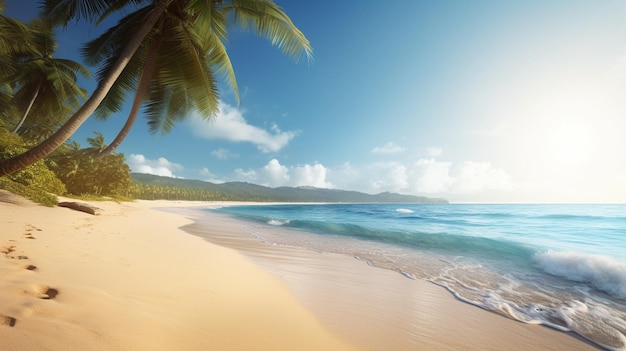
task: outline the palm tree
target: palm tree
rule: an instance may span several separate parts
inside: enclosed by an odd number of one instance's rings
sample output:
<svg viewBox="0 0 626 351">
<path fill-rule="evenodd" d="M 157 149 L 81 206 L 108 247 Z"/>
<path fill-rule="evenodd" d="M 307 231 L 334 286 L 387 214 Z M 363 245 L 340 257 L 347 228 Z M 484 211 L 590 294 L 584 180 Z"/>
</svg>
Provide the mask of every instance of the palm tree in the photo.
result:
<svg viewBox="0 0 626 351">
<path fill-rule="evenodd" d="M 4 80 L 9 75 L 15 72 L 16 69 L 13 60 L 13 54 L 17 52 L 25 52 L 29 50 L 29 38 L 31 33 L 29 28 L 22 22 L 4 15 L 5 4 L 5 0 L 0 0 L 0 78 Z"/>
<path fill-rule="evenodd" d="M 120 58 L 115 64 L 110 76 L 101 81 L 90 97 L 81 108 L 76 111 L 70 119 L 46 140 L 22 154 L 0 162 L 0 176 L 6 175 L 23 168 L 45 157 L 64 143 L 90 116 L 102 101 L 119 75 L 152 27 L 165 10 L 166 0 L 161 0 L 143 20 L 143 24 L 120 54 Z M 115 0 L 104 2 L 109 4 L 105 7 L 97 6 L 101 1 L 93 0 L 93 4 L 89 7 L 89 0 L 81 1 L 46 0 L 44 4 L 47 8 L 46 13 L 61 22 L 66 23 L 75 16 L 87 16 L 96 17 L 106 11 L 109 5 L 114 5 Z"/>
<path fill-rule="evenodd" d="M 100 118 L 106 118 L 109 114 L 120 110 L 125 95 L 131 91 L 135 91 L 133 103 L 125 124 L 111 144 L 101 154 L 108 154 L 115 150 L 129 133 L 143 104 L 147 107 L 147 116 L 151 132 L 168 133 L 176 122 L 188 115 L 191 109 L 204 111 L 206 116 L 213 116 L 217 110 L 218 94 L 213 70 L 224 75 L 239 100 L 235 75 L 223 43 L 226 38 L 227 16 L 231 11 L 236 23 L 278 42 L 296 41 L 296 45 L 280 45 L 288 55 L 295 59 L 303 51 L 310 56 L 310 48 L 305 38 L 286 16 L 277 16 L 267 8 L 258 11 L 257 1 L 239 2 L 232 6 L 211 11 L 210 27 L 199 31 L 190 31 L 185 21 L 175 13 L 165 13 L 159 20 L 96 112 Z M 83 53 L 89 63 L 95 64 L 100 62 L 106 57 L 106 62 L 112 62 L 116 54 L 135 30 L 132 25 L 120 25 L 114 30 L 110 30 L 95 40 L 87 44 Z M 132 14 L 120 22 L 127 24 L 133 24 Z M 252 21 L 265 22 L 253 28 L 249 28 Z M 101 73 L 101 78 L 107 74 L 105 68 Z M 264 28 L 274 28 L 274 33 Z M 205 52 L 199 58 L 197 52 Z M 206 100 L 198 104 L 198 99 Z M 185 84 L 185 90 L 179 83 Z"/>
<path fill-rule="evenodd" d="M 71 178 L 75 177 L 78 173 L 80 169 L 80 158 L 76 156 L 79 155 L 81 151 L 81 146 L 77 141 L 72 140 L 65 143 L 60 147 L 56 150 L 52 157 L 54 162 L 57 169 L 62 169 L 65 171 L 61 174 L 62 178 Z"/>
<path fill-rule="evenodd" d="M 11 82 L 11 77 L 17 72 L 15 56 L 18 52 L 22 53 L 31 51 L 27 43 L 30 41 L 31 32 L 25 24 L 17 20 L 5 16 L 3 13 L 5 6 L 5 2 L 0 0 L 0 120 L 5 123 L 14 118 L 16 111 L 15 105 L 13 102 L 13 88 Z"/>
<path fill-rule="evenodd" d="M 125 40 L 114 47 L 102 46 L 102 55 L 94 55 L 105 61 L 97 88 L 84 105 L 51 137 L 22 155 L 0 162 L 0 176 L 7 174 L 24 167 L 44 157 L 63 143 L 98 107 L 109 93 L 103 112 L 124 100 L 122 92 L 137 89 L 144 71 L 150 77 L 147 92 L 143 93 L 147 99 L 146 110 L 152 130 L 168 130 L 177 121 L 185 117 L 185 113 L 193 108 L 208 118 L 217 110 L 217 90 L 213 70 L 224 75 L 231 86 L 236 89 L 234 75 L 222 41 L 225 36 L 229 15 L 232 22 L 266 37 L 286 53 L 295 57 L 303 53 L 308 57 L 312 56 L 310 44 L 279 6 L 268 0 L 232 0 L 228 1 L 184 0 L 45 0 L 46 13 L 64 24 L 73 18 L 103 19 L 110 14 L 131 5 L 139 8 L 122 19 L 117 26 L 107 31 L 112 41 Z M 156 49 L 159 55 L 157 62 L 166 61 L 168 66 L 156 63 L 152 75 L 149 61 L 146 68 L 146 53 Z M 112 37 L 118 30 L 133 34 L 129 39 Z M 161 45 L 171 48 L 167 52 L 160 49 L 159 40 Z M 112 89 L 120 77 L 119 88 Z"/>
<path fill-rule="evenodd" d="M 78 75 L 88 78 L 90 74 L 88 70 L 80 64 L 72 60 L 53 58 L 56 47 L 56 42 L 51 26 L 40 20 L 36 20 L 29 24 L 34 34 L 29 46 L 34 49 L 34 54 L 30 52 L 18 55 L 16 59 L 18 72 L 13 78 L 16 89 L 14 96 L 14 100 L 18 109 L 21 113 L 21 118 L 12 131 L 17 134 L 28 115 L 35 115 L 39 121 L 44 121 L 43 125 L 50 124 L 59 125 L 63 117 L 67 115 L 67 111 L 76 110 L 86 98 L 87 91 L 81 88 L 77 84 Z M 18 134 L 29 135 L 28 131 Z"/>
<path fill-rule="evenodd" d="M 106 147 L 105 141 L 104 137 L 100 132 L 94 131 L 94 137 L 90 138 L 87 138 L 87 141 L 91 147 L 95 154 L 96 153 L 101 153 Z"/>
</svg>

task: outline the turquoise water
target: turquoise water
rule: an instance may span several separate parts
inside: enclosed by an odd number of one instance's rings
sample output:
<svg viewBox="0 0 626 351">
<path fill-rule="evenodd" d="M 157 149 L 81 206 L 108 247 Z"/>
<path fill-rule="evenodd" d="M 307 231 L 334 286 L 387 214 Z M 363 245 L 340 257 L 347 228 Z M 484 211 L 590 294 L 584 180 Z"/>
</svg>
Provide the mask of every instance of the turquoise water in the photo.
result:
<svg viewBox="0 0 626 351">
<path fill-rule="evenodd" d="M 251 222 L 250 233 L 272 244 L 302 247 L 319 251 L 346 254 L 376 266 L 394 270 L 412 279 L 426 279 L 447 289 L 461 300 L 526 323 L 542 324 L 564 331 L 572 331 L 604 348 L 611 350 L 626 350 L 626 205 L 423 205 L 401 204 L 330 204 L 326 205 L 278 205 L 225 207 L 211 210 Z M 271 229 L 277 227 L 293 229 L 289 231 Z"/>
</svg>

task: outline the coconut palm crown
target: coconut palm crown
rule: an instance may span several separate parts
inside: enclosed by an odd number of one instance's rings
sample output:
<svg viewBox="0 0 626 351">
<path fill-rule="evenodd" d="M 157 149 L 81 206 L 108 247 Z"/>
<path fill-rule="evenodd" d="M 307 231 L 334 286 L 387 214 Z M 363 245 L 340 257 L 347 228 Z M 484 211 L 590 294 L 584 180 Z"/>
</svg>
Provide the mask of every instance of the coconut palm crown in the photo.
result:
<svg viewBox="0 0 626 351">
<path fill-rule="evenodd" d="M 34 139 L 38 139 L 49 135 L 48 131 L 63 123 L 71 111 L 78 109 L 87 96 L 87 91 L 77 85 L 78 76 L 89 78 L 90 74 L 88 70 L 80 64 L 71 60 L 53 57 L 56 50 L 56 42 L 51 26 L 40 20 L 35 20 L 29 24 L 33 34 L 29 43 L 31 50 L 15 55 L 16 71 L 11 80 L 14 87 L 14 96 L 13 100 L 20 114 L 20 118 L 13 129 L 13 132 Z M 28 116 L 34 116 L 29 119 L 30 123 L 25 123 Z"/>
<path fill-rule="evenodd" d="M 181 120 L 193 109 L 209 119 L 218 109 L 217 75 L 222 75 L 236 93 L 237 86 L 233 70 L 224 45 L 229 24 L 235 24 L 267 38 L 286 54 L 297 59 L 303 54 L 310 59 L 312 52 L 309 42 L 279 6 L 268 0 L 232 0 L 228 1 L 194 0 L 45 0 L 44 11 L 55 23 L 66 24 L 70 21 L 83 19 L 99 21 L 120 10 L 133 10 L 111 28 L 84 48 L 83 53 L 90 63 L 102 63 L 98 76 L 98 86 L 86 103 L 52 136 L 24 154 L 0 162 L 0 176 L 12 172 L 44 157 L 65 142 L 84 121 L 97 109 L 98 116 L 102 117 L 119 110 L 126 94 L 131 91 L 136 91 L 136 102 L 145 102 L 146 113 L 151 130 L 167 132 L 175 122 Z"/>
</svg>

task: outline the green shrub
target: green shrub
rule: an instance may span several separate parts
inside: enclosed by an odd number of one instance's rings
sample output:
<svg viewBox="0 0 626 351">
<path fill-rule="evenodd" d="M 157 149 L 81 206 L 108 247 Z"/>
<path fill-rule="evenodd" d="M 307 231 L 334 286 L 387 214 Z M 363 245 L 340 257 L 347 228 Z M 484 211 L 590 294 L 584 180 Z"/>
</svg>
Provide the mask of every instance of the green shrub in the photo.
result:
<svg viewBox="0 0 626 351">
<path fill-rule="evenodd" d="M 43 205 L 50 207 L 56 206 L 58 204 L 58 200 L 57 196 L 41 190 L 40 189 L 28 187 L 24 185 L 10 180 L 5 177 L 0 177 L 0 188 L 24 197 L 30 200 Z"/>
<path fill-rule="evenodd" d="M 61 195 L 66 194 L 66 187 L 46 165 L 42 159 L 25 168 L 5 176 L 0 179 L 10 180 L 12 182 L 20 184 L 30 189 L 24 191 L 38 199 L 42 199 L 46 197 L 45 195 L 35 195 L 39 192 Z M 20 137 L 12 134 L 5 130 L 0 130 L 0 160 L 6 159 L 22 153 L 26 151 L 28 146 Z M 21 194 L 37 202 L 39 201 L 24 194 Z M 6 181 L 2 184 L 9 184 Z"/>
</svg>

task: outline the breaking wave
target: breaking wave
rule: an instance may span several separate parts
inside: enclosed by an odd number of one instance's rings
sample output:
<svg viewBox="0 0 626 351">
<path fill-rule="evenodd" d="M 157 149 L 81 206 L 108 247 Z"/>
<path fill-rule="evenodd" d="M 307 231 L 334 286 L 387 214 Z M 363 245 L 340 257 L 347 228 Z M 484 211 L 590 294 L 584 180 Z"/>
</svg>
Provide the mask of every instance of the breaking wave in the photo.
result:
<svg viewBox="0 0 626 351">
<path fill-rule="evenodd" d="M 569 251 L 550 251 L 536 254 L 535 259 L 539 266 L 547 273 L 574 281 L 588 284 L 611 295 L 622 299 L 626 299 L 626 262 L 605 256 Z"/>
</svg>

